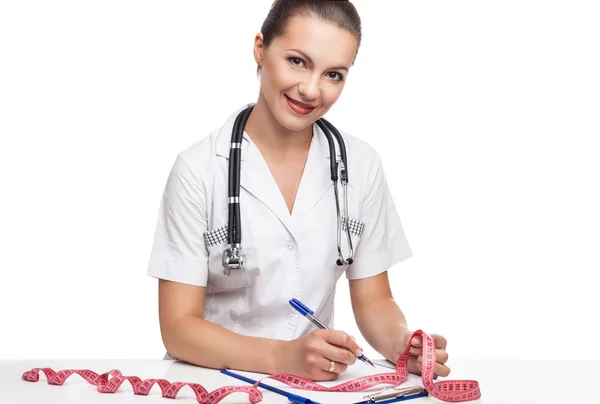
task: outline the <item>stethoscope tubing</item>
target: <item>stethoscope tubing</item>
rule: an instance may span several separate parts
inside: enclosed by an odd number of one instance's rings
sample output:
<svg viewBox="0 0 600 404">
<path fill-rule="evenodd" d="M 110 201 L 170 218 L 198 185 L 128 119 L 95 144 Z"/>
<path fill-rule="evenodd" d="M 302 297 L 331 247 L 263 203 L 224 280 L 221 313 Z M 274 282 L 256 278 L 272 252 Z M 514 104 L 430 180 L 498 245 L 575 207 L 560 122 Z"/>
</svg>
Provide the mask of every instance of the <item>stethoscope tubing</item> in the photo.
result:
<svg viewBox="0 0 600 404">
<path fill-rule="evenodd" d="M 339 266 L 352 264 L 354 253 L 350 234 L 348 208 L 348 194 L 347 190 L 348 178 L 348 167 L 345 143 L 339 131 L 328 121 L 324 118 L 320 118 L 316 122 L 324 134 L 328 142 L 330 157 L 330 171 L 334 189 L 337 217 L 337 248 L 339 257 L 336 262 Z M 251 105 L 236 116 L 232 131 L 229 159 L 228 182 L 228 225 L 227 238 L 230 248 L 224 251 L 223 262 L 225 274 L 229 274 L 230 270 L 225 269 L 226 263 L 226 253 L 231 260 L 232 256 L 239 267 L 243 270 L 243 254 L 241 250 L 241 218 L 239 197 L 240 193 L 241 163 L 241 148 L 244 130 L 249 117 L 255 106 Z M 344 258 L 341 249 L 341 232 L 342 226 L 338 187 L 338 179 L 343 188 L 344 210 L 344 223 L 346 227 L 347 239 L 349 247 L 349 258 Z M 337 141 L 340 153 L 341 163 L 336 159 L 335 141 Z M 339 170 L 341 178 L 337 177 Z"/>
</svg>

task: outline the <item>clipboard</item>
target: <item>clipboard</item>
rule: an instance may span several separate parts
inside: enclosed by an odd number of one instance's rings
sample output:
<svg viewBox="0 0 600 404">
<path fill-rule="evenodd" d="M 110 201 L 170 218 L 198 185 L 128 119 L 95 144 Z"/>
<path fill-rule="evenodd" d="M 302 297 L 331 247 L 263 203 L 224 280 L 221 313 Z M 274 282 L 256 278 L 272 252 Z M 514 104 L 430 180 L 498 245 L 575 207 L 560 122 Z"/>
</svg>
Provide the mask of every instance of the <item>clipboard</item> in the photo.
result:
<svg viewBox="0 0 600 404">
<path fill-rule="evenodd" d="M 392 392 L 384 393 L 373 395 L 368 396 L 364 401 L 360 401 L 352 404 L 363 404 L 374 403 L 381 404 L 392 403 L 414 399 L 422 397 L 426 397 L 430 394 L 423 388 L 418 386 L 409 387 L 400 389 L 392 389 L 391 388 Z"/>
<path fill-rule="evenodd" d="M 261 382 L 258 382 L 258 386 L 259 386 L 268 390 L 287 397 L 289 401 L 295 404 L 321 404 L 307 398 L 294 394 L 285 391 Z M 240 374 L 230 371 L 226 369 L 222 369 L 221 373 L 235 378 L 246 382 L 252 384 L 256 384 L 257 381 L 249 378 Z"/>
<path fill-rule="evenodd" d="M 293 388 L 277 381 L 271 380 L 277 387 L 269 383 L 264 383 L 270 380 L 268 379 L 263 382 L 259 382 L 258 386 L 281 395 L 288 398 L 289 401 L 296 404 L 327 404 L 331 403 L 342 404 L 367 404 L 371 403 L 384 404 L 393 403 L 425 397 L 429 395 L 420 382 L 420 378 L 416 376 L 411 380 L 407 380 L 408 387 L 398 386 L 396 388 L 388 387 L 378 387 L 371 390 L 356 392 L 329 392 L 305 390 Z M 252 384 L 256 384 L 258 380 L 269 375 L 242 371 L 232 371 L 228 369 L 222 369 L 221 373 L 245 382 Z M 362 366 L 354 364 L 348 375 L 342 374 L 342 378 L 352 379 L 356 377 L 364 376 L 363 372 L 370 372 L 371 366 L 360 367 Z M 322 382 L 326 384 L 336 385 L 344 381 L 342 379 L 335 382 Z M 376 365 L 387 368 L 388 366 L 382 365 L 374 361 Z M 376 373 L 384 373 L 385 371 L 380 371 Z"/>
</svg>

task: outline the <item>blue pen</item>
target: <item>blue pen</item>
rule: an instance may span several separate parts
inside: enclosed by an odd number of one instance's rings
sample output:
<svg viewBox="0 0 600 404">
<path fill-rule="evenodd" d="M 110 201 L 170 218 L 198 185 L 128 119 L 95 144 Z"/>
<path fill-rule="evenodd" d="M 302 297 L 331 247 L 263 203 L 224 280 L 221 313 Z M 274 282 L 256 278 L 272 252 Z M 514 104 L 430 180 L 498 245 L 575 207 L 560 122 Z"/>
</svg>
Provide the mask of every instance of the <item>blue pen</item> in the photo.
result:
<svg viewBox="0 0 600 404">
<path fill-rule="evenodd" d="M 297 299 L 294 298 L 289 301 L 290 305 L 314 324 L 318 327 L 322 329 L 331 329 L 321 321 L 315 316 L 314 317 L 314 312 Z M 363 353 L 358 359 L 375 367 L 375 366 Z"/>
</svg>

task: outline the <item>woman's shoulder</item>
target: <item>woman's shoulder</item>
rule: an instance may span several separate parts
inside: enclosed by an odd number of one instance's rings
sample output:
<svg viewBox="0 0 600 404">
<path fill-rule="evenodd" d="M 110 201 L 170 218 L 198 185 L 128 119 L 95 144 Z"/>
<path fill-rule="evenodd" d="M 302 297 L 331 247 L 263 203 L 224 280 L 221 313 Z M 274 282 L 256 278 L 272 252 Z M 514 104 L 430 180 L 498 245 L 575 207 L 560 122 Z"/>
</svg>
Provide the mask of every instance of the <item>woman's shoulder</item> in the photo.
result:
<svg viewBox="0 0 600 404">
<path fill-rule="evenodd" d="M 176 174 L 183 174 L 194 180 L 194 182 L 204 183 L 209 182 L 211 167 L 214 167 L 214 150 L 215 139 L 218 129 L 214 129 L 202 137 L 186 146 L 178 151 L 175 157 L 175 162 L 173 168 Z"/>
<path fill-rule="evenodd" d="M 348 164 L 354 166 L 366 166 L 371 167 L 380 165 L 380 156 L 378 152 L 370 143 L 359 136 L 342 129 L 338 129 L 346 145 Z"/>
<path fill-rule="evenodd" d="M 195 164 L 201 167 L 206 167 L 211 165 L 214 159 L 215 147 L 219 131 L 219 128 L 215 128 L 198 139 L 185 147 L 178 152 L 178 156 L 191 164 Z"/>
<path fill-rule="evenodd" d="M 223 156 L 228 157 L 229 152 L 231 132 L 235 118 L 240 111 L 249 105 L 245 104 L 244 107 L 238 109 L 234 112 L 227 116 L 223 123 L 215 127 L 205 134 L 200 138 L 179 151 L 178 158 L 185 160 L 194 170 L 200 172 L 211 171 L 218 157 Z"/>
<path fill-rule="evenodd" d="M 367 200 L 367 195 L 372 193 L 378 184 L 380 184 L 385 175 L 381 158 L 377 149 L 361 136 L 344 130 L 341 128 L 337 128 L 342 136 L 346 145 L 348 166 L 348 181 L 353 187 L 357 187 L 362 195 L 363 200 Z"/>
</svg>

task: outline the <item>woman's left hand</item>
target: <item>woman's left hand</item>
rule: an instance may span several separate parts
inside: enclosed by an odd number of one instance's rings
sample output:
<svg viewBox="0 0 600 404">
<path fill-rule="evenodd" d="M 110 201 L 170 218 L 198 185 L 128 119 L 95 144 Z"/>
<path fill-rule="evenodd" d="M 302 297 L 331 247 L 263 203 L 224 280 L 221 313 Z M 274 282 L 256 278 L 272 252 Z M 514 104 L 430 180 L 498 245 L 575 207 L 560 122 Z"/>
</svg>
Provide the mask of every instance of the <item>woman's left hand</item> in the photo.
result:
<svg viewBox="0 0 600 404">
<path fill-rule="evenodd" d="M 429 334 L 434 341 L 436 350 L 436 363 L 434 373 L 434 380 L 439 376 L 445 377 L 449 375 L 450 370 L 445 364 L 448 359 L 448 355 L 446 351 L 447 341 L 443 336 L 435 334 Z M 417 375 L 421 375 L 422 365 L 422 349 L 423 345 L 422 336 L 413 338 L 410 350 L 410 355 L 408 363 L 408 368 L 409 372 Z M 404 352 L 409 343 L 414 332 L 412 331 L 406 331 L 399 340 L 395 349 L 395 353 L 394 357 L 397 363 L 397 358 Z"/>
</svg>

